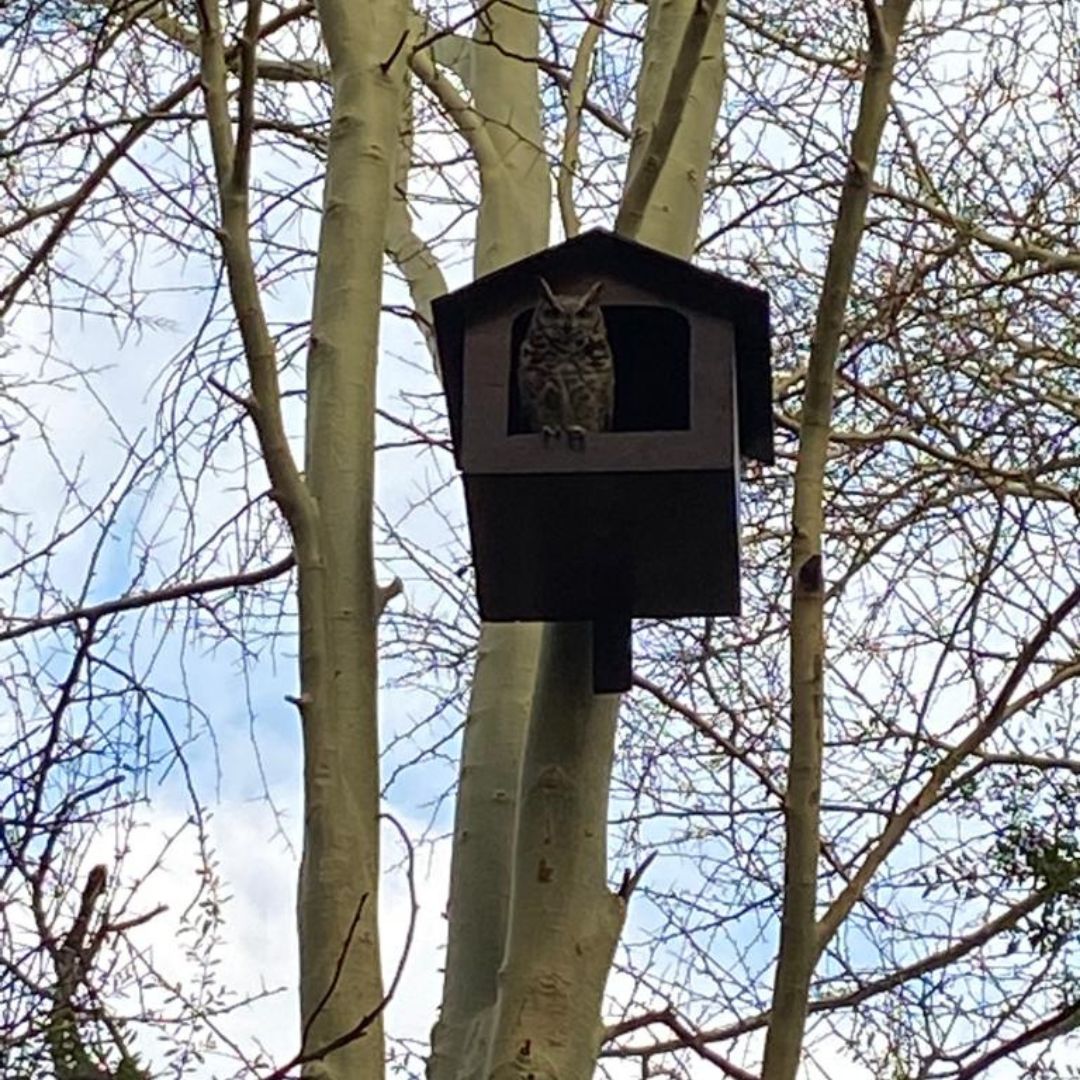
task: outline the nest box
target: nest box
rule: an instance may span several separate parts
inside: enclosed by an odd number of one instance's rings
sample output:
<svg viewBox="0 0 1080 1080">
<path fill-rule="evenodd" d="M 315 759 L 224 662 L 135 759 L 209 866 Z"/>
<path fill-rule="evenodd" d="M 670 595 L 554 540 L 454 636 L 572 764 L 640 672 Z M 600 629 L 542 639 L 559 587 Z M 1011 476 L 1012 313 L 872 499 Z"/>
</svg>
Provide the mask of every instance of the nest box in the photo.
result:
<svg viewBox="0 0 1080 1080">
<path fill-rule="evenodd" d="M 481 618 L 490 621 L 593 621 L 595 689 L 620 690 L 630 686 L 630 618 L 739 614 L 740 609 L 738 492 L 740 455 L 769 463 L 773 456 L 768 294 L 764 292 L 598 229 L 507 266 L 435 301 L 434 316 L 455 457 L 463 473 Z M 517 375 L 520 347 L 539 295 L 541 276 L 559 293 L 581 293 L 602 280 L 602 312 L 615 363 L 615 403 L 612 431 L 588 434 L 583 447 L 528 430 L 518 396 Z"/>
</svg>

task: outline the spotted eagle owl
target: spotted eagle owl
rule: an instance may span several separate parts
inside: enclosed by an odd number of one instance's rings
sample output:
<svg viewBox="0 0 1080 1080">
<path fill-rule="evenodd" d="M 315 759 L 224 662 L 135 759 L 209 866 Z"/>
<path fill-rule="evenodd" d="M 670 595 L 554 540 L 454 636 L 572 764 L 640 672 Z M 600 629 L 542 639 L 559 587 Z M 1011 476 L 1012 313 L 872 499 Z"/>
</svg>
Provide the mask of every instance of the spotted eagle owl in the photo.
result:
<svg viewBox="0 0 1080 1080">
<path fill-rule="evenodd" d="M 602 282 L 598 282 L 581 295 L 555 293 L 545 280 L 540 278 L 541 294 L 520 350 L 518 378 L 520 400 L 529 431 L 543 432 L 545 440 L 565 433 L 570 447 L 583 448 L 586 432 L 600 432 L 610 429 L 613 415 L 615 379 L 614 362 L 599 302 Z"/>
</svg>

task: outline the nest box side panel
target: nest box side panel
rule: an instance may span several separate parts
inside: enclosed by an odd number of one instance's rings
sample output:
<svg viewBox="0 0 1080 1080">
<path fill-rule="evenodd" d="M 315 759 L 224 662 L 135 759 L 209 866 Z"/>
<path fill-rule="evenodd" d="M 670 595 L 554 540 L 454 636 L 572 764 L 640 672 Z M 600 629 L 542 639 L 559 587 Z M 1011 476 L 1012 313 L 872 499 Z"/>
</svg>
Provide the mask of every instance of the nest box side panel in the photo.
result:
<svg viewBox="0 0 1080 1080">
<path fill-rule="evenodd" d="M 739 561 L 735 471 L 690 470 L 677 472 L 595 474 L 465 475 L 465 484 L 481 617 L 491 621 L 572 621 L 627 617 L 669 617 L 739 613 Z"/>
<path fill-rule="evenodd" d="M 571 446 L 566 439 L 544 439 L 539 433 L 522 430 L 516 386 L 516 367 L 524 326 L 536 301 L 535 288 L 512 290 L 473 316 L 465 330 L 460 462 L 466 473 L 603 472 L 733 468 L 736 457 L 733 324 L 675 304 L 659 304 L 645 289 L 605 278 L 602 305 L 616 364 L 616 430 L 586 435 L 584 448 Z M 583 291 L 598 278 L 581 274 L 557 279 L 552 288 L 566 292 Z"/>
</svg>

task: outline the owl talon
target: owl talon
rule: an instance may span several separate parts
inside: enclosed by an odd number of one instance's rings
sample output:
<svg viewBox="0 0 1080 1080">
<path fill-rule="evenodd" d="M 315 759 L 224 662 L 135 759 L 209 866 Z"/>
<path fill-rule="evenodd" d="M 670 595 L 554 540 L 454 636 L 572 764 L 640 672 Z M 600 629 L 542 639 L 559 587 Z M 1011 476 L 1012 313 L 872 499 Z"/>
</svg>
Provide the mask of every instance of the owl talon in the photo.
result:
<svg viewBox="0 0 1080 1080">
<path fill-rule="evenodd" d="M 584 449 L 585 445 L 585 429 L 578 425 L 572 425 L 566 428 L 569 447 L 573 449 Z"/>
<path fill-rule="evenodd" d="M 545 425 L 541 428 L 542 432 L 543 441 L 546 445 L 552 438 L 559 439 L 561 434 L 559 429 L 550 425 Z"/>
</svg>

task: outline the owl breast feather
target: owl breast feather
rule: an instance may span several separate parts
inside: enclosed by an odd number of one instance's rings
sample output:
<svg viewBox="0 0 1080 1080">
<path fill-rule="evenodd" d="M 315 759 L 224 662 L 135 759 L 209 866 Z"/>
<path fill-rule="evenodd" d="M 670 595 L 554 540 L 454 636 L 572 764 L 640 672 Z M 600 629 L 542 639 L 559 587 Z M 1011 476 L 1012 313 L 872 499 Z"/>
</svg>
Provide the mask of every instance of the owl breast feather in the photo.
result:
<svg viewBox="0 0 1080 1080">
<path fill-rule="evenodd" d="M 602 431 L 610 429 L 614 402 L 614 363 L 598 298 L 602 284 L 597 283 L 581 295 L 558 294 L 541 278 L 541 293 L 521 349 L 518 374 L 520 399 L 530 430 L 549 432 L 553 430 Z"/>
<path fill-rule="evenodd" d="M 569 350 L 559 341 L 548 339 L 535 342 L 526 341 L 522 349 L 519 371 L 519 391 L 530 431 L 541 431 L 546 428 L 567 429 L 576 427 L 586 431 L 602 432 L 610 429 L 614 400 L 614 363 L 607 343 L 592 343 L 584 348 Z"/>
</svg>

